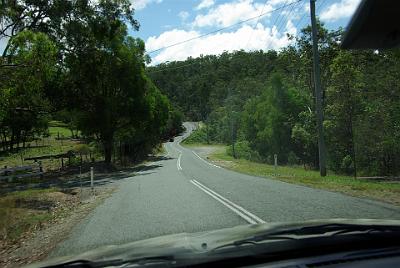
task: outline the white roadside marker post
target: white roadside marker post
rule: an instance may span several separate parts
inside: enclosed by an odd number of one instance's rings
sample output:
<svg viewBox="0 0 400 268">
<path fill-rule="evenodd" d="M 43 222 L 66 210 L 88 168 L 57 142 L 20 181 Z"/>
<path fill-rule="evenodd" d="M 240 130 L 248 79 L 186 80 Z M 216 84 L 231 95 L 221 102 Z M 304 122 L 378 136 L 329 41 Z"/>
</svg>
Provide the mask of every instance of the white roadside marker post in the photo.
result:
<svg viewBox="0 0 400 268">
<path fill-rule="evenodd" d="M 92 193 L 94 196 L 94 170 L 92 166 L 90 169 L 91 186 Z"/>
<path fill-rule="evenodd" d="M 274 154 L 274 166 L 276 171 L 277 169 L 277 164 L 278 166 L 277 159 L 277 154 Z"/>
</svg>

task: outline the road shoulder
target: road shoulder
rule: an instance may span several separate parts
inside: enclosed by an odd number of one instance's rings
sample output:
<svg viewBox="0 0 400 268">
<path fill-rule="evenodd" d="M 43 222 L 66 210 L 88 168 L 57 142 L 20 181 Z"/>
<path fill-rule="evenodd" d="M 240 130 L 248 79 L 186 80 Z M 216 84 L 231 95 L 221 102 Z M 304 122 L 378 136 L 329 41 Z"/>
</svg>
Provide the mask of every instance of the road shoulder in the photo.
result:
<svg viewBox="0 0 400 268">
<path fill-rule="evenodd" d="M 107 198 L 111 195 L 116 186 L 107 185 L 109 186 L 96 187 L 93 194 L 90 188 L 85 188 L 67 193 L 60 191 L 52 191 L 47 194 L 51 198 L 52 202 L 51 206 L 47 209 L 49 217 L 44 220 L 39 221 L 33 225 L 16 240 L 3 239 L 0 248 L 0 267 L 17 267 L 45 259 L 51 251 L 55 248 L 57 244 L 66 239 L 74 226 L 76 225 Z M 44 194 L 42 194 L 40 201 L 49 199 L 43 198 Z M 30 214 L 34 211 L 28 211 Z M 33 214 L 32 217 L 38 217 Z M 28 201 L 33 202 L 33 200 Z"/>
<path fill-rule="evenodd" d="M 398 206 L 400 205 L 400 181 L 384 181 L 360 179 L 342 175 L 330 174 L 324 178 L 320 177 L 317 171 L 310 170 L 306 170 L 302 167 L 290 167 L 280 166 L 276 169 L 271 165 L 249 161 L 244 159 L 236 159 L 226 154 L 226 146 L 222 145 L 215 145 L 193 144 L 190 145 L 184 144 L 182 145 L 192 150 L 206 160 L 214 164 L 227 169 L 244 174 L 271 179 L 282 181 L 288 183 L 345 194 L 350 196 L 362 198 L 375 201 L 379 201 Z"/>
</svg>

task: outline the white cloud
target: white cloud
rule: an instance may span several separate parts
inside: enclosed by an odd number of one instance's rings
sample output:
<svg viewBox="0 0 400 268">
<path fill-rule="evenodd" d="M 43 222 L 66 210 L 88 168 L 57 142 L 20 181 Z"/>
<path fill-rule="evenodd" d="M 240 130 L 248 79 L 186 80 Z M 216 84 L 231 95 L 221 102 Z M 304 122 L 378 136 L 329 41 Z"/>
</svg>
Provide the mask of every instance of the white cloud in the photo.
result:
<svg viewBox="0 0 400 268">
<path fill-rule="evenodd" d="M 287 0 L 269 0 L 268 3 L 268 4 L 273 5 L 283 4 L 287 4 L 287 2 L 290 3 L 291 1 L 290 2 Z"/>
<path fill-rule="evenodd" d="M 296 30 L 291 21 L 287 21 L 285 32 L 278 33 L 276 26 L 270 28 L 258 23 L 255 28 L 248 25 L 243 25 L 235 31 L 229 32 L 219 33 L 207 36 L 172 47 L 163 50 L 154 56 L 152 64 L 156 64 L 167 61 L 184 60 L 189 56 L 196 57 L 200 56 L 201 54 L 206 55 L 212 54 L 217 55 L 225 51 L 231 51 L 243 49 L 247 51 L 252 50 L 259 50 L 278 49 L 287 46 L 293 41 L 287 40 L 286 33 L 296 35 Z M 199 36 L 200 32 L 192 30 L 188 31 L 176 29 L 162 33 L 158 38 L 154 36 L 147 39 L 146 44 L 147 51 L 157 50 L 156 49 Z M 251 36 L 251 42 L 247 41 Z"/>
<path fill-rule="evenodd" d="M 182 11 L 178 13 L 178 16 L 184 21 L 189 17 L 189 13 L 185 11 Z"/>
<path fill-rule="evenodd" d="M 340 2 L 335 3 L 329 6 L 321 13 L 320 18 L 325 21 L 336 21 L 343 18 L 350 17 L 354 12 L 361 0 L 340 0 Z"/>
<path fill-rule="evenodd" d="M 200 3 L 195 9 L 198 10 L 205 8 L 208 8 L 214 5 L 215 1 L 214 3 L 214 0 L 202 0 Z"/>
<path fill-rule="evenodd" d="M 143 9 L 149 4 L 153 2 L 158 3 L 160 3 L 164 0 L 131 0 L 131 2 L 133 6 L 136 10 L 140 10 Z"/>
<path fill-rule="evenodd" d="M 265 13 L 271 11 L 273 8 L 273 6 L 269 4 L 264 5 L 263 3 L 253 3 L 253 0 L 237 0 L 232 2 L 219 5 L 214 8 L 210 9 L 205 15 L 201 14 L 196 16 L 192 25 L 195 27 L 203 27 L 210 26 L 225 27 L 243 20 L 253 17 L 259 16 L 261 12 Z"/>
</svg>

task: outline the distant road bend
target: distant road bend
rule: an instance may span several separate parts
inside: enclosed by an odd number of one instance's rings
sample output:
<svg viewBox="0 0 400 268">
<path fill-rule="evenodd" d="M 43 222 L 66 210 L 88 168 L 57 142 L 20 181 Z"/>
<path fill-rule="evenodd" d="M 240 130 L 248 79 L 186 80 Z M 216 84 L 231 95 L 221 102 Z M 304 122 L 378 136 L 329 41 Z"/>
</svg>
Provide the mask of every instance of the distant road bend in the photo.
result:
<svg viewBox="0 0 400 268">
<path fill-rule="evenodd" d="M 195 123 L 185 123 L 186 131 L 183 135 L 175 138 L 174 142 L 165 143 L 167 154 L 162 160 L 149 164 L 145 170 L 132 177 L 119 180 L 115 193 L 76 226 L 67 240 L 60 244 L 50 256 L 59 256 L 75 254 L 104 245 L 124 243 L 167 234 L 211 230 L 240 225 L 282 221 L 298 221 L 329 218 L 377 218 L 400 219 L 400 209 L 390 205 L 365 199 L 356 198 L 337 193 L 290 184 L 270 179 L 246 175 L 227 170 L 208 162 L 191 149 L 182 147 L 179 143 L 195 129 Z"/>
</svg>

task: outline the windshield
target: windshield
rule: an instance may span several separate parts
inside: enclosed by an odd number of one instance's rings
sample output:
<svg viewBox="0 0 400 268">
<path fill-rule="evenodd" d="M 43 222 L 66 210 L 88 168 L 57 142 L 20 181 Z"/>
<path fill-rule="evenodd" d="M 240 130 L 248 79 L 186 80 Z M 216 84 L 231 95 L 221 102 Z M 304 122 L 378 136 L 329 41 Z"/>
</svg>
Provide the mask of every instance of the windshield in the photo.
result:
<svg viewBox="0 0 400 268">
<path fill-rule="evenodd" d="M 361 0 L 218 0 L 170 1 L 164 0 L 0 1 L 0 266 L 13 267 L 62 256 L 75 255 L 107 245 L 117 245 L 166 235 L 217 230 L 230 227 L 313 220 L 346 219 L 400 220 L 400 49 L 382 49 L 344 50 L 341 46 L 346 27 Z"/>
</svg>

